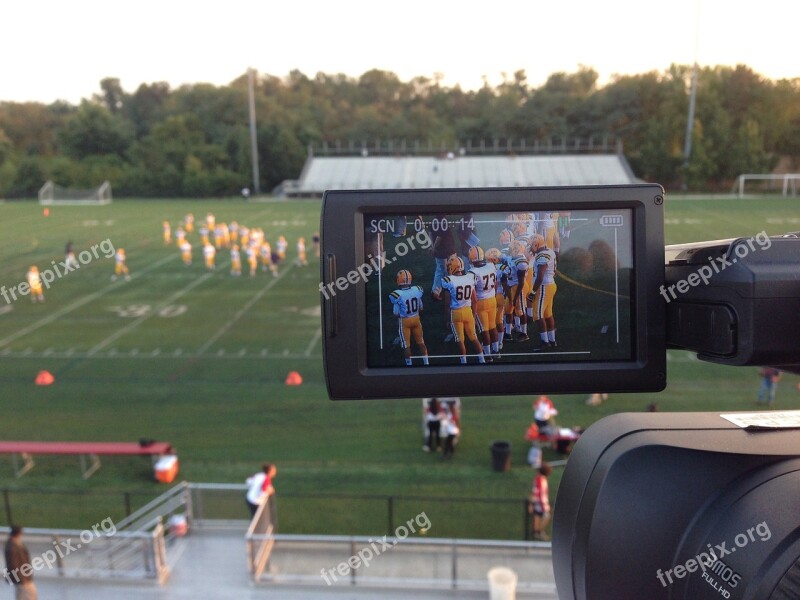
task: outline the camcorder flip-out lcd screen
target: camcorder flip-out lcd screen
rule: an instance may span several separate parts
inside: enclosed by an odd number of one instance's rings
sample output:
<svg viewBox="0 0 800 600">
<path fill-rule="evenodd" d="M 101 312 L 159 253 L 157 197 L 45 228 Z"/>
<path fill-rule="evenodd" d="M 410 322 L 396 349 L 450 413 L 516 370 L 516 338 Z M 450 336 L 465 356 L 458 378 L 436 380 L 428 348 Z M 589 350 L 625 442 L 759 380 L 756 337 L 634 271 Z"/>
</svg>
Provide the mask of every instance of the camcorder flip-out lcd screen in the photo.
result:
<svg viewBox="0 0 800 600">
<path fill-rule="evenodd" d="M 661 390 L 665 384 L 664 314 L 658 291 L 664 279 L 662 189 L 654 185 L 563 188 L 335 191 L 324 194 L 322 218 L 322 304 L 326 376 L 332 399 L 588 391 Z"/>
</svg>

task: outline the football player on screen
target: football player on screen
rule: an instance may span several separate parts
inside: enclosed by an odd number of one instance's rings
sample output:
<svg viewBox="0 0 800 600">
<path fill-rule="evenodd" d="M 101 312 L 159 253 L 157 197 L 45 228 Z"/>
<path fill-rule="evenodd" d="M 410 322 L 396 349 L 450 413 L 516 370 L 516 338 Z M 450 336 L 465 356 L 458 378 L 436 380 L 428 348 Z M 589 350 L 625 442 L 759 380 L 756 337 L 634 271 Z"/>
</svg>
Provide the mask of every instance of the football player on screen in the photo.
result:
<svg viewBox="0 0 800 600">
<path fill-rule="evenodd" d="M 422 325 L 420 319 L 420 313 L 423 309 L 422 297 L 424 293 L 421 287 L 411 285 L 413 278 L 409 270 L 403 269 L 397 273 L 396 282 L 399 287 L 388 295 L 393 308 L 393 313 L 398 319 L 398 332 L 406 366 L 412 366 L 411 347 L 411 341 L 412 337 L 419 348 L 425 365 L 429 364 L 428 350 L 424 342 Z"/>
<path fill-rule="evenodd" d="M 555 212 L 544 213 L 542 225 L 542 234 L 546 246 L 558 255 L 560 248 L 560 240 L 558 228 L 559 220 L 559 213 Z"/>
<path fill-rule="evenodd" d="M 496 273 L 495 284 L 496 282 L 496 296 L 495 329 L 497 337 L 498 349 L 502 349 L 505 332 L 504 323 L 505 291 L 509 269 L 508 265 L 503 261 L 501 251 L 497 248 L 491 248 L 485 252 L 486 260 L 494 265 Z"/>
<path fill-rule="evenodd" d="M 510 252 L 506 260 L 509 270 L 507 279 L 508 285 L 506 291 L 507 296 L 505 309 L 506 319 L 505 337 L 510 341 L 523 342 L 528 340 L 527 329 L 527 321 L 525 309 L 525 295 L 523 291 L 526 286 L 525 282 L 529 265 L 525 244 L 516 239 L 511 245 Z M 512 337 L 513 329 L 519 333 L 516 337 Z"/>
<path fill-rule="evenodd" d="M 495 326 L 497 309 L 496 292 L 497 273 L 494 263 L 487 263 L 484 250 L 479 246 L 475 246 L 469 249 L 469 259 L 471 266 L 468 272 L 474 274 L 476 281 L 476 296 L 475 309 L 476 325 L 482 340 L 484 354 L 490 362 L 492 354 L 497 355 L 499 351 L 497 332 Z"/>
<path fill-rule="evenodd" d="M 544 237 L 536 234 L 531 241 L 531 250 L 533 254 L 533 269 L 535 273 L 532 292 L 527 296 L 532 305 L 533 318 L 538 327 L 541 343 L 534 351 L 540 351 L 557 347 L 555 332 L 555 325 L 553 313 L 553 301 L 557 288 L 554 278 L 556 265 L 556 254 L 554 250 L 548 247 Z"/>
<path fill-rule="evenodd" d="M 456 255 L 452 255 L 447 261 L 447 268 L 448 276 L 441 280 L 445 301 L 448 308 L 450 325 L 454 341 L 458 346 L 461 364 L 467 364 L 466 349 L 464 339 L 465 334 L 474 348 L 477 355 L 479 363 L 485 363 L 483 349 L 477 337 L 475 327 L 475 319 L 472 307 L 476 300 L 476 295 L 475 291 L 477 283 L 474 273 L 464 273 L 464 261 Z"/>
</svg>

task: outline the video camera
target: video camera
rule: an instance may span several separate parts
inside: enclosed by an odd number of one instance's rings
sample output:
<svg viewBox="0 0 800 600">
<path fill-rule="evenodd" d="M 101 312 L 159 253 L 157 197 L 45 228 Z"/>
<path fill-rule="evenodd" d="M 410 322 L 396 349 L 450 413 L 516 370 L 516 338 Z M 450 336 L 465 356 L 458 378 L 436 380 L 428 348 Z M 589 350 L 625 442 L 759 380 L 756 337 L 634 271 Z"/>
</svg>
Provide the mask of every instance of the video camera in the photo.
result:
<svg viewBox="0 0 800 600">
<path fill-rule="evenodd" d="M 692 350 L 702 360 L 731 365 L 766 365 L 800 373 L 800 241 L 795 234 L 771 238 L 763 232 L 752 237 L 664 247 L 664 190 L 656 184 L 539 188 L 329 191 L 323 197 L 321 292 L 325 374 L 329 396 L 334 400 L 409 397 L 629 391 L 661 391 L 666 385 L 666 349 Z M 561 481 L 553 526 L 553 560 L 561 599 L 753 598 L 800 598 L 800 530 L 797 525 L 800 460 L 800 421 L 795 414 L 781 419 L 761 416 L 754 424 L 717 414 L 647 415 L 612 416 L 590 427 L 575 447 Z"/>
<path fill-rule="evenodd" d="M 324 194 L 322 212 L 322 268 L 320 290 L 322 299 L 324 360 L 329 396 L 334 399 L 483 395 L 595 391 L 656 391 L 666 385 L 665 312 L 658 288 L 664 281 L 663 246 L 663 189 L 654 185 L 581 188 L 379 191 L 331 191 Z M 549 298 L 535 296 L 532 241 L 537 240 L 549 253 L 543 276 L 550 290 Z M 502 351 L 496 309 L 488 319 L 477 316 L 484 301 L 504 305 Z M 553 339 L 543 342 L 536 322 L 551 315 Z"/>
<path fill-rule="evenodd" d="M 786 413 L 703 413 L 617 414 L 598 421 L 581 436 L 570 457 L 559 486 L 553 523 L 552 559 L 560 600 L 648 600 L 669 599 L 786 600 L 800 598 L 800 538 L 798 526 L 800 510 L 800 412 Z"/>
<path fill-rule="evenodd" d="M 733 365 L 771 365 L 792 371 L 800 366 L 800 241 L 795 237 L 770 238 L 764 233 L 753 237 L 668 247 L 665 254 L 663 231 L 664 190 L 656 184 L 543 188 L 328 191 L 323 198 L 321 225 L 322 239 L 321 294 L 326 382 L 331 399 L 353 399 L 465 395 L 638 391 L 659 391 L 666 386 L 666 348 L 691 349 L 703 360 Z M 491 306 L 491 323 L 479 314 L 484 298 Z M 542 282 L 533 276 L 542 266 Z"/>
</svg>

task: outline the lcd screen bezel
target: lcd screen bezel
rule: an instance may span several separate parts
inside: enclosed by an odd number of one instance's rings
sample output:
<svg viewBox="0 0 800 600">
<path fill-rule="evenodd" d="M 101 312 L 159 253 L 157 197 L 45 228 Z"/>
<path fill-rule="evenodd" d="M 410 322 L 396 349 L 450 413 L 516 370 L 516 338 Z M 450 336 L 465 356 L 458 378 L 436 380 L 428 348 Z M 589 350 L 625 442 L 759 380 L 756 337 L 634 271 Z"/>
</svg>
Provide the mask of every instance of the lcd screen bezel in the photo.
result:
<svg viewBox="0 0 800 600">
<path fill-rule="evenodd" d="M 367 399 L 412 397 L 632 391 L 659 391 L 666 385 L 665 317 L 664 302 L 658 291 L 664 280 L 663 209 L 664 190 L 657 184 L 534 188 L 508 188 L 397 190 L 337 190 L 324 193 L 321 214 L 321 284 L 323 359 L 327 386 L 330 399 Z M 357 270 L 365 263 L 364 223 L 371 215 L 491 212 L 535 212 L 547 210 L 612 210 L 625 208 L 632 210 L 632 248 L 634 269 L 631 280 L 631 329 L 633 352 L 631 360 L 579 362 L 551 362 L 519 364 L 417 365 L 400 369 L 392 367 L 374 368 L 367 365 L 367 328 L 365 282 Z"/>
</svg>

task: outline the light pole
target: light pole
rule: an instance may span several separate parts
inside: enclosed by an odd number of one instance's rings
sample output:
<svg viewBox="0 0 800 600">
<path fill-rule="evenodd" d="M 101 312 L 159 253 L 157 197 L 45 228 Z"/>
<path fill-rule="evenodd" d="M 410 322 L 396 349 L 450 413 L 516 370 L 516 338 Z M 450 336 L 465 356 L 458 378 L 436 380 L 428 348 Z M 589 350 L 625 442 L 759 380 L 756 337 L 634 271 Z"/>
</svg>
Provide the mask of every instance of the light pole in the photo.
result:
<svg viewBox="0 0 800 600">
<path fill-rule="evenodd" d="M 254 194 L 256 195 L 260 194 L 260 176 L 259 171 L 256 126 L 255 100 L 254 87 L 254 79 L 255 73 L 252 68 L 248 68 L 248 88 L 249 110 L 250 139 L 251 145 L 251 151 L 252 171 Z"/>
</svg>

